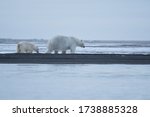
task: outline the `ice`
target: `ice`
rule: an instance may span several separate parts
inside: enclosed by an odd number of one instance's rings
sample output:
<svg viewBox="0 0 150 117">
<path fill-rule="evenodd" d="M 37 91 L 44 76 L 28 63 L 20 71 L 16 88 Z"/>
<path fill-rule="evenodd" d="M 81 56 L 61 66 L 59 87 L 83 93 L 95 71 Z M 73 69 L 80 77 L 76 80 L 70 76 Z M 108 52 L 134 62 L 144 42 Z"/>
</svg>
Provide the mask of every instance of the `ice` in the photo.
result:
<svg viewBox="0 0 150 117">
<path fill-rule="evenodd" d="M 73 65 L 75 64 L 67 65 L 63 65 L 53 64 L 55 65 L 47 64 L 0 64 L 0 99 L 95 99 L 132 99 L 150 99 L 150 74 L 149 69 L 150 71 L 150 65 L 119 65 L 121 64 L 107 65 L 104 64 L 100 65 L 91 65 L 81 64 Z"/>
<path fill-rule="evenodd" d="M 76 53 L 80 53 L 101 54 L 150 54 L 150 41 L 133 41 L 129 42 L 123 41 L 92 41 L 85 41 L 85 46 L 87 47 L 83 48 L 77 47 L 76 49 Z M 16 53 L 16 43 L 0 43 L 0 53 Z M 32 43 L 36 44 L 39 47 L 40 53 L 46 53 L 47 51 L 47 42 L 36 42 L 36 41 Z"/>
</svg>

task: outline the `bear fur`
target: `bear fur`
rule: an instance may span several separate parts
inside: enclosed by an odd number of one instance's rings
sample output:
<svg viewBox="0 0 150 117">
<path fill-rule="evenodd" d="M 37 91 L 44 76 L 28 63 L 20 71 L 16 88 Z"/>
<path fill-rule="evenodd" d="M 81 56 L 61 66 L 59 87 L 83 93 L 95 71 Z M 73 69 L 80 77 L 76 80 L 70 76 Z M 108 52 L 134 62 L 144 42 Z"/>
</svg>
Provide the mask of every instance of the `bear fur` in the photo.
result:
<svg viewBox="0 0 150 117">
<path fill-rule="evenodd" d="M 17 45 L 17 53 L 33 53 L 34 50 L 36 53 L 39 53 L 39 51 L 38 47 L 33 44 L 29 42 L 19 42 Z"/>
<path fill-rule="evenodd" d="M 50 53 L 54 51 L 56 54 L 60 51 L 64 54 L 65 54 L 68 49 L 69 51 L 70 49 L 71 53 L 75 53 L 76 47 L 82 47 L 84 48 L 85 46 L 82 40 L 80 40 L 74 37 L 62 36 L 57 36 L 55 37 L 50 40 L 49 39 L 48 45 L 48 49 L 47 53 Z"/>
</svg>

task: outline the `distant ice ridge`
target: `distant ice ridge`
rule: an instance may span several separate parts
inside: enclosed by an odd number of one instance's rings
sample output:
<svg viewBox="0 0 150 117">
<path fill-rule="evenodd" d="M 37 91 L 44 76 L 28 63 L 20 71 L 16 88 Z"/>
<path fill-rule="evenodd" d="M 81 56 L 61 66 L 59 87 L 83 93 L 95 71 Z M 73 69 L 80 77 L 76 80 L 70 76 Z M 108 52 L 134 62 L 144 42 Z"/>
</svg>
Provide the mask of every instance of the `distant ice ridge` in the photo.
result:
<svg viewBox="0 0 150 117">
<path fill-rule="evenodd" d="M 150 41 L 108 41 L 90 40 L 86 40 L 85 43 L 86 48 L 77 48 L 76 53 L 80 53 L 97 54 L 150 54 Z M 6 41 L 0 41 L 0 53 L 15 53 L 16 51 L 16 43 L 19 41 L 14 40 L 13 42 L 12 39 L 10 44 L 8 40 Z M 39 45 L 40 51 L 41 53 L 45 53 L 47 50 L 47 41 L 42 39 L 40 40 L 32 40 L 32 43 L 35 43 L 38 47 Z M 28 41 L 30 41 L 29 39 Z"/>
</svg>

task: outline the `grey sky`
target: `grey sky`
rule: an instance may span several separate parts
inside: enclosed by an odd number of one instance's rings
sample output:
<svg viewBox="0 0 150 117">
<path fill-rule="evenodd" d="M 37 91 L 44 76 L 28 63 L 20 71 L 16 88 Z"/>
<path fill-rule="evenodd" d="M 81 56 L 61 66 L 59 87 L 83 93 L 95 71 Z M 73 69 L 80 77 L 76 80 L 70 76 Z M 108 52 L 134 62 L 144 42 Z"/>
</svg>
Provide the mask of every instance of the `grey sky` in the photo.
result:
<svg viewBox="0 0 150 117">
<path fill-rule="evenodd" d="M 150 40 L 150 0 L 0 0 L 0 38 L 42 38 L 47 39 L 52 37 L 56 35 L 63 35 L 74 36 L 86 40 Z"/>
</svg>

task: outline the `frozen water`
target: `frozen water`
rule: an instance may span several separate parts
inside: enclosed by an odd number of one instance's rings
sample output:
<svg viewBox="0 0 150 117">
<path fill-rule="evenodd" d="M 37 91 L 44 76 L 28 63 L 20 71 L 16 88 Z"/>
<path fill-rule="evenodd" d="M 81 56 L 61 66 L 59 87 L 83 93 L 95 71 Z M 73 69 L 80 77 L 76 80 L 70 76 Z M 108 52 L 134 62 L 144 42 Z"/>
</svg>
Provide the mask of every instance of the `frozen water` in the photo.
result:
<svg viewBox="0 0 150 117">
<path fill-rule="evenodd" d="M 55 65 L 41 64 L 0 64 L 0 99 L 150 99 L 150 74 L 149 69 L 150 71 L 150 65 L 118 65 L 120 64 L 112 65 L 90 65 L 82 64 L 84 65 L 79 64 L 75 65 L 74 64 L 70 65 L 63 65 L 53 64 Z"/>
<path fill-rule="evenodd" d="M 83 48 L 78 47 L 76 51 L 76 53 L 90 53 L 107 54 L 150 54 L 150 41 L 133 41 L 129 42 L 123 41 L 107 41 L 109 42 L 101 41 L 85 41 L 85 46 L 87 47 Z M 16 43 L 0 43 L 0 53 L 16 53 Z M 45 53 L 47 50 L 47 43 L 45 42 L 46 43 L 40 42 L 34 42 L 39 48 L 40 49 L 40 53 Z"/>
</svg>

